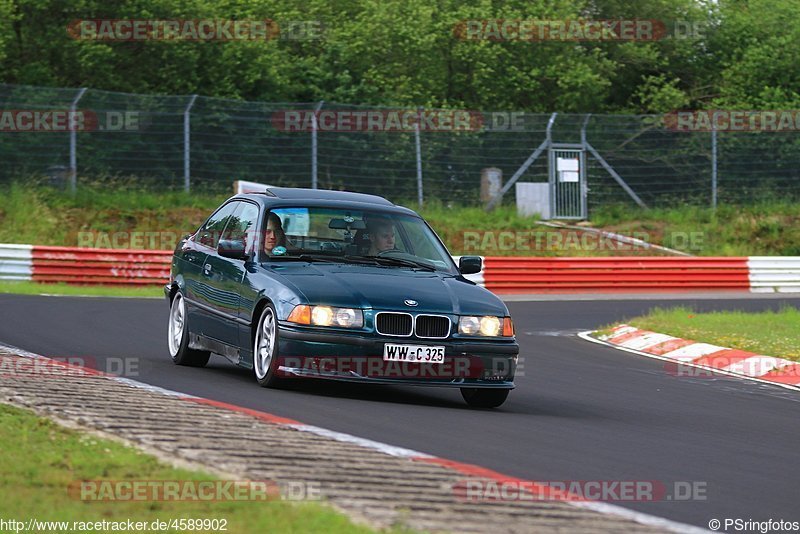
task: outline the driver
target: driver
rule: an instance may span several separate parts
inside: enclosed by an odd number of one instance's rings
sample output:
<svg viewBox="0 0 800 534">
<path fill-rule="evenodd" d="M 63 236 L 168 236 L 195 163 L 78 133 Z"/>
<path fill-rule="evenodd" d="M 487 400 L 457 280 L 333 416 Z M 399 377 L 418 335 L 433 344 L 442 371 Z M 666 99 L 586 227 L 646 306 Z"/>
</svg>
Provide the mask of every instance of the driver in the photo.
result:
<svg viewBox="0 0 800 534">
<path fill-rule="evenodd" d="M 279 246 L 286 247 L 286 236 L 282 226 L 281 218 L 275 212 L 270 212 L 268 216 L 267 225 L 264 236 L 264 252 L 270 255 L 275 247 Z"/>
<path fill-rule="evenodd" d="M 394 227 L 390 220 L 382 218 L 369 220 L 367 227 L 370 244 L 368 255 L 377 255 L 381 252 L 394 249 L 395 247 L 395 234 Z"/>
</svg>

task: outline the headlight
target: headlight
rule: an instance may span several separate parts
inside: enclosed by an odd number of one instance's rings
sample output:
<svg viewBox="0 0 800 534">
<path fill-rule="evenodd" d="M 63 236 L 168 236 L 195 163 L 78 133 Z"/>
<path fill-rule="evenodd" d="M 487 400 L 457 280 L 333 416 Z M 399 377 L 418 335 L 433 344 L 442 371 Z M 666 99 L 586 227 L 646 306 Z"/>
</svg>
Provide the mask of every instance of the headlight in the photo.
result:
<svg viewBox="0 0 800 534">
<path fill-rule="evenodd" d="M 320 306 L 298 305 L 292 311 L 286 321 L 302 324 L 320 326 L 332 326 L 348 328 L 359 328 L 363 326 L 363 312 L 359 309 L 341 308 L 326 306 Z"/>
<path fill-rule="evenodd" d="M 497 317 L 491 316 L 481 317 L 480 324 L 480 333 L 485 336 L 496 336 L 500 334 L 500 321 Z"/>
<path fill-rule="evenodd" d="M 333 323 L 333 308 L 326 306 L 316 306 L 312 308 L 311 317 L 311 322 L 316 325 L 323 326 L 331 326 Z"/>
<path fill-rule="evenodd" d="M 513 337 L 513 327 L 510 317 L 505 317 L 501 318 L 494 316 L 464 316 L 459 318 L 459 333 L 466 335 L 473 335 L 489 337 Z"/>
<path fill-rule="evenodd" d="M 464 334 L 473 335 L 479 332 L 480 326 L 480 319 L 477 317 L 467 316 L 469 317 L 461 317 L 459 321 L 459 333 Z"/>
</svg>

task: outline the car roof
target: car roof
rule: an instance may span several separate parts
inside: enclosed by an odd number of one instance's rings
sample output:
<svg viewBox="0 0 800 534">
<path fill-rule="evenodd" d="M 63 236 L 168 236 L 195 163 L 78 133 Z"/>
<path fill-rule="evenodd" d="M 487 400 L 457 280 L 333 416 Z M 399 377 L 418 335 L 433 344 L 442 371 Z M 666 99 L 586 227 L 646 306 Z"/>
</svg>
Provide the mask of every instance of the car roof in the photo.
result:
<svg viewBox="0 0 800 534">
<path fill-rule="evenodd" d="M 380 196 L 355 192 L 318 189 L 270 187 L 262 192 L 250 192 L 237 195 L 233 198 L 246 198 L 257 201 L 268 207 L 285 207 L 302 205 L 312 207 L 319 207 L 344 208 L 349 207 L 364 210 L 369 209 L 390 212 L 417 215 L 413 210 L 394 204 L 385 198 Z"/>
</svg>

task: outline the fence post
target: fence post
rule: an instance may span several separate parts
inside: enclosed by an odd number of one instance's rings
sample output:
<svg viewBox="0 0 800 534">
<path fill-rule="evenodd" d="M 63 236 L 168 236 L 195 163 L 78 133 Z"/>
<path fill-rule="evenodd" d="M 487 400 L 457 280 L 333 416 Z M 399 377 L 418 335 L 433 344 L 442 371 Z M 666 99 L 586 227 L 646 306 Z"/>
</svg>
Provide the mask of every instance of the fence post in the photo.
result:
<svg viewBox="0 0 800 534">
<path fill-rule="evenodd" d="M 418 202 L 419 208 L 422 208 L 424 200 L 423 187 L 422 162 L 421 153 L 420 124 L 422 107 L 419 107 L 417 119 L 415 123 L 415 139 L 416 161 L 417 182 L 418 196 Z"/>
<path fill-rule="evenodd" d="M 582 212 L 584 218 L 588 219 L 588 194 L 589 190 L 588 183 L 588 168 L 586 164 L 586 155 L 588 142 L 586 133 L 589 122 L 593 114 L 589 113 L 586 117 L 582 124 L 581 129 L 582 161 L 580 163 L 581 167 L 582 181 L 580 191 L 581 196 Z"/>
<path fill-rule="evenodd" d="M 502 200 L 504 195 L 528 169 L 544 150 L 550 149 L 552 143 L 551 128 L 557 116 L 557 112 L 553 112 L 550 116 L 546 130 L 546 138 L 534 151 L 505 184 L 500 191 L 485 207 L 485 211 L 492 211 Z"/>
<path fill-rule="evenodd" d="M 193 106 L 198 95 L 195 94 L 191 96 L 190 100 L 184 111 L 184 149 L 183 147 L 184 155 L 184 191 L 188 193 L 190 190 L 190 111 Z"/>
<path fill-rule="evenodd" d="M 712 203 L 712 209 L 716 210 L 717 204 L 717 178 L 718 180 L 717 171 L 717 131 L 713 120 L 712 122 L 711 140 L 712 146 Z"/>
<path fill-rule="evenodd" d="M 591 118 L 592 114 L 590 113 L 586 115 L 586 116 L 582 124 L 580 133 L 581 139 L 581 143 L 585 151 L 587 143 L 587 138 L 586 131 L 589 121 Z"/>
<path fill-rule="evenodd" d="M 71 104 L 70 109 L 70 178 L 69 176 L 70 190 L 72 193 L 76 193 L 77 183 L 77 132 L 75 120 L 75 115 L 78 103 L 87 90 L 85 87 L 80 89 Z"/>
<path fill-rule="evenodd" d="M 318 103 L 314 110 L 312 117 L 312 132 L 311 145 L 312 143 L 311 152 L 312 152 L 311 185 L 312 189 L 318 189 L 318 159 L 317 151 L 318 147 L 317 136 L 318 125 L 317 120 L 317 115 L 324 104 L 324 100 Z"/>
</svg>

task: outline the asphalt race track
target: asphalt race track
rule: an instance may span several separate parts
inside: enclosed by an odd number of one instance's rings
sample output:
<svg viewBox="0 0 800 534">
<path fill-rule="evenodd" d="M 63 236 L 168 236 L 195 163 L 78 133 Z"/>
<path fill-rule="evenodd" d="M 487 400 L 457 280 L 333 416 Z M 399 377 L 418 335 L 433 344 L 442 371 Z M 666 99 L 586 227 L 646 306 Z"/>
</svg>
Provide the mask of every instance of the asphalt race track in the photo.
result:
<svg viewBox="0 0 800 534">
<path fill-rule="evenodd" d="M 706 483 L 707 501 L 622 502 L 617 504 L 639 511 L 705 527 L 710 519 L 798 520 L 797 495 L 800 466 L 796 456 L 800 442 L 800 392 L 736 379 L 674 377 L 665 371 L 663 362 L 592 344 L 575 337 L 574 333 L 633 316 L 654 305 L 690 304 L 700 309 L 776 309 L 785 303 L 800 304 L 800 299 L 760 298 L 740 300 L 588 301 L 509 302 L 520 341 L 523 373 L 507 403 L 497 411 L 468 410 L 457 390 L 346 385 L 316 381 L 293 385 L 289 390 L 260 389 L 249 373 L 215 356 L 204 370 L 173 366 L 166 345 L 168 308 L 165 300 L 18 296 L 0 294 L 0 342 L 49 356 L 68 356 L 129 358 L 139 366 L 139 375 L 130 378 L 166 388 L 265 411 L 331 429 L 485 467 L 529 480 L 656 480 L 671 486 L 675 480 Z"/>
</svg>

